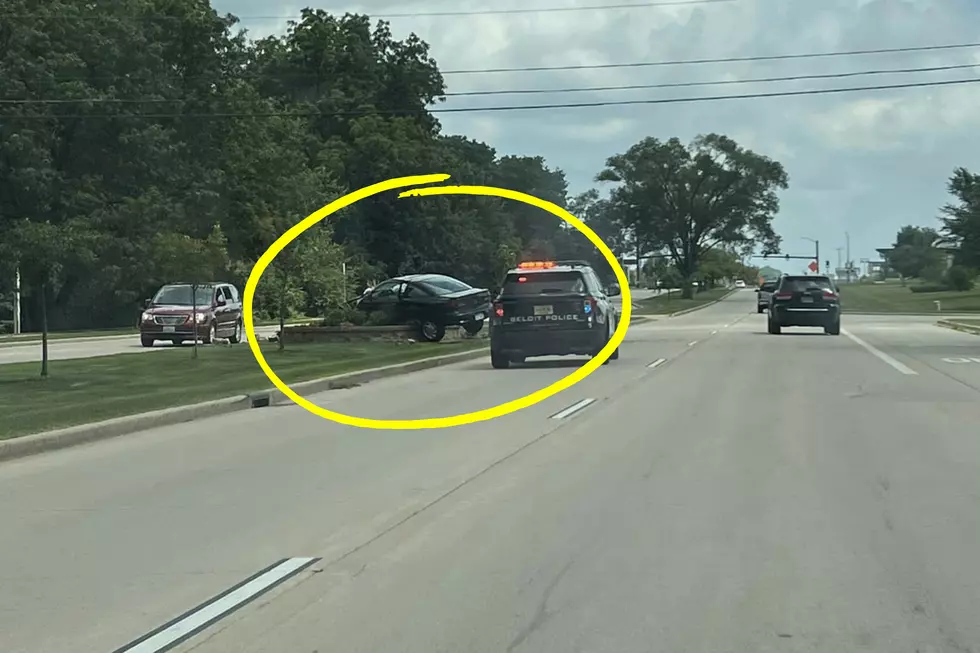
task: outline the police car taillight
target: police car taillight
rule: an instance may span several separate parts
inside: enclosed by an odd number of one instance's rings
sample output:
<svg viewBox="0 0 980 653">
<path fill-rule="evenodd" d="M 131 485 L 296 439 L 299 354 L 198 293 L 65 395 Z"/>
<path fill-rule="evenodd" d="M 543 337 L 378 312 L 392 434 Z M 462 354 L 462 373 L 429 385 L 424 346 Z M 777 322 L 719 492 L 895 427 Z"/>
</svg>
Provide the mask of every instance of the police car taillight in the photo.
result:
<svg viewBox="0 0 980 653">
<path fill-rule="evenodd" d="M 494 304 L 494 311 L 497 317 L 504 317 L 504 308 L 502 303 L 498 302 Z"/>
<path fill-rule="evenodd" d="M 591 314 L 595 312 L 597 308 L 597 300 L 593 297 L 588 297 L 584 302 L 584 312 L 587 314 Z"/>
</svg>

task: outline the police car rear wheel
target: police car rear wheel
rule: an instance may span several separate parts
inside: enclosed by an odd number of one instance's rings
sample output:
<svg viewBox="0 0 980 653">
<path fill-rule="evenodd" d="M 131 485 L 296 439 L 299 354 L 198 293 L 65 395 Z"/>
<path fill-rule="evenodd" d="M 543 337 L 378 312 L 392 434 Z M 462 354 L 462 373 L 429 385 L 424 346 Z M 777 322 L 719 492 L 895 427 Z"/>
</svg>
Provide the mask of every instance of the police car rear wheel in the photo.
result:
<svg viewBox="0 0 980 653">
<path fill-rule="evenodd" d="M 619 358 L 619 348 L 617 347 L 614 351 L 609 358 L 611 359 L 609 360 L 618 360 Z"/>
<path fill-rule="evenodd" d="M 499 354 L 495 352 L 491 352 L 491 364 L 494 369 L 507 369 L 511 362 L 509 358 L 503 355 Z"/>
</svg>

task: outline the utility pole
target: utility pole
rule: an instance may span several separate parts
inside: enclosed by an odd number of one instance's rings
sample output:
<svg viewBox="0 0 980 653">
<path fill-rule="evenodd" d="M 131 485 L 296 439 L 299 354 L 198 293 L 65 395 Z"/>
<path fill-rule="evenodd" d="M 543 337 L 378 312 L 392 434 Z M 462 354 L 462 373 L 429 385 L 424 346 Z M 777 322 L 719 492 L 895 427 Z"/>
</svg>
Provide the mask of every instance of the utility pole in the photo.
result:
<svg viewBox="0 0 980 653">
<path fill-rule="evenodd" d="M 851 281 L 851 268 L 852 266 L 850 254 L 850 248 L 849 233 L 845 231 L 846 245 L 846 276 L 848 285 Z"/>
<path fill-rule="evenodd" d="M 842 252 L 844 248 L 840 247 L 836 248 L 837 253 L 837 257 L 838 263 L 837 268 L 839 269 L 841 268 L 842 258 Z"/>
<path fill-rule="evenodd" d="M 14 335 L 21 335 L 21 279 L 19 265 L 15 270 L 15 283 L 13 309 L 13 331 Z"/>
</svg>

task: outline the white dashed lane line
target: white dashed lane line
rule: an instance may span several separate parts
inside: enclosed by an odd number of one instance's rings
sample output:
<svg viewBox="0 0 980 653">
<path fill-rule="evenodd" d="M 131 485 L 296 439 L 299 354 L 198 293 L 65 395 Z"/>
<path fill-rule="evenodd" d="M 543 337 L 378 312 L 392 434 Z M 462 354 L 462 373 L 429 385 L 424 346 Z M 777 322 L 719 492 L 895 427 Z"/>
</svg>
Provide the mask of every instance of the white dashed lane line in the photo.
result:
<svg viewBox="0 0 980 653">
<path fill-rule="evenodd" d="M 666 358 L 660 358 L 650 363 L 647 367 L 652 369 L 657 367 L 661 365 L 666 362 Z"/>
<path fill-rule="evenodd" d="M 577 413 L 590 405 L 597 400 L 594 398 L 585 398 L 551 416 L 551 419 L 565 419 Z"/>
<path fill-rule="evenodd" d="M 238 609 L 317 562 L 321 558 L 307 557 L 295 557 L 281 560 L 197 607 L 117 650 L 112 653 L 162 653 L 171 649 L 212 625 L 232 612 Z"/>
</svg>

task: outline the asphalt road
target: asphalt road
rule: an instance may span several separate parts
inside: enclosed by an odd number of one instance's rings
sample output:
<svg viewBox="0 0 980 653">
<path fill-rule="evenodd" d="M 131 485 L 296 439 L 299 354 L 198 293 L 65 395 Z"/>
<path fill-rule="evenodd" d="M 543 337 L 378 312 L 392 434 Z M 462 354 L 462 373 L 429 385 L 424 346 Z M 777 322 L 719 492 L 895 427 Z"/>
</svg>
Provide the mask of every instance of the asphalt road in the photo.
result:
<svg viewBox="0 0 980 653">
<path fill-rule="evenodd" d="M 159 342 L 152 348 L 142 348 L 137 335 L 82 338 L 49 341 L 49 360 L 56 360 L 85 358 L 127 353 L 144 353 L 158 351 L 174 346 L 164 342 Z M 41 345 L 39 341 L 27 343 L 0 343 L 0 365 L 13 363 L 41 361 Z M 275 326 L 257 327 L 256 331 L 261 339 L 275 334 L 279 328 Z M 633 301 L 656 295 L 655 291 L 638 289 L 633 291 Z M 185 347 L 192 346 L 186 343 Z"/>
<path fill-rule="evenodd" d="M 826 652 L 934 653 L 980 651 L 980 339 L 914 319 L 850 317 L 839 338 L 800 328 L 769 337 L 750 289 L 699 312 L 631 327 L 620 358 L 565 392 L 509 416 L 460 428 L 423 431 L 370 431 L 341 427 L 291 406 L 232 414 L 0 465 L 0 649 L 5 653 L 153 651 L 299 568 L 299 572 L 172 650 L 200 653 L 451 652 L 769 653 Z M 310 398 L 335 410 L 374 418 L 422 418 L 474 410 L 519 397 L 570 373 L 572 361 L 494 371 L 483 359 Z M 134 648 L 125 645 L 284 559 L 288 561 Z"/>
</svg>

